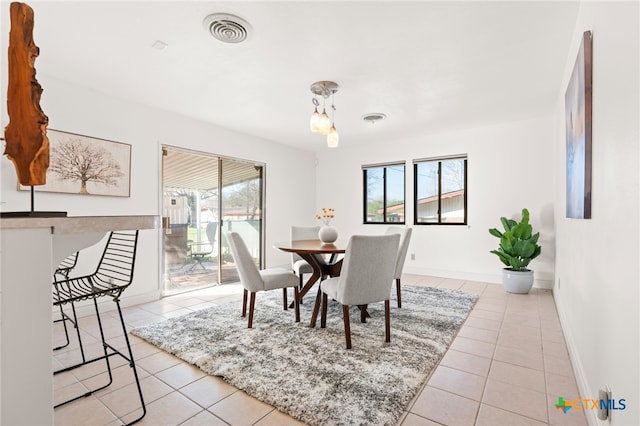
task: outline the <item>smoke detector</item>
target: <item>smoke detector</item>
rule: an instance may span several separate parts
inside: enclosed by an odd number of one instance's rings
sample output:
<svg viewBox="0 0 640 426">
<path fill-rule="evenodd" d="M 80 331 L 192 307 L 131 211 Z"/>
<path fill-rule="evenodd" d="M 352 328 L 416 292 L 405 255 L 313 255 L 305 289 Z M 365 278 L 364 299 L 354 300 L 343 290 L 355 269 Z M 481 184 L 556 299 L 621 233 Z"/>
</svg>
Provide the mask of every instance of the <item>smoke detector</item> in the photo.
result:
<svg viewBox="0 0 640 426">
<path fill-rule="evenodd" d="M 368 123 L 374 124 L 385 119 L 386 119 L 386 115 L 382 113 L 369 113 L 362 116 L 362 120 Z"/>
<path fill-rule="evenodd" d="M 247 40 L 251 31 L 251 26 L 247 21 L 235 15 L 223 13 L 216 13 L 207 16 L 202 23 L 204 27 L 213 37 L 222 42 L 236 44 Z"/>
</svg>

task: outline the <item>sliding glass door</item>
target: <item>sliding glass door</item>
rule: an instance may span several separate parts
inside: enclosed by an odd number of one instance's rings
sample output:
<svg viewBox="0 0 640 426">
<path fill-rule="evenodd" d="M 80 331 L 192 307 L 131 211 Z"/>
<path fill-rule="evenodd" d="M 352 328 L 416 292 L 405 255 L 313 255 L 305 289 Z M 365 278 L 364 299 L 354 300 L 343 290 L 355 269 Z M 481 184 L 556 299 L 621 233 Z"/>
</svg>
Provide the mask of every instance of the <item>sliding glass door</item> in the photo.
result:
<svg viewBox="0 0 640 426">
<path fill-rule="evenodd" d="M 225 283 L 238 281 L 237 271 L 224 235 L 225 231 L 239 231 L 259 266 L 262 258 L 263 224 L 262 218 L 263 206 L 263 165 L 204 153 L 163 146 L 162 182 L 163 192 L 163 241 L 164 283 L 163 294 L 168 295 Z"/>
<path fill-rule="evenodd" d="M 254 259 L 255 263 L 260 267 L 262 258 L 263 236 L 263 166 L 251 163 L 242 162 L 231 159 L 221 158 L 222 179 L 221 204 L 222 230 L 228 232 L 238 232 L 242 237 Z M 221 282 L 229 282 L 238 281 L 237 271 L 227 242 L 223 235 L 222 244 L 222 249 L 224 264 L 221 270 Z"/>
</svg>

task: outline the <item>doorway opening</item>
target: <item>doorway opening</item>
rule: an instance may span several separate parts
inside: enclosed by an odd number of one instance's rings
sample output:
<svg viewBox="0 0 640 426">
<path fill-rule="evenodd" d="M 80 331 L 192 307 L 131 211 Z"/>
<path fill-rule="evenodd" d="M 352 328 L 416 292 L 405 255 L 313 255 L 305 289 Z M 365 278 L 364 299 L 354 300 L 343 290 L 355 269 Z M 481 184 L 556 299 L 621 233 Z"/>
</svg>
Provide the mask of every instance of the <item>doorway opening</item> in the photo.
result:
<svg viewBox="0 0 640 426">
<path fill-rule="evenodd" d="M 257 265 L 261 264 L 263 239 L 264 165 L 237 159 L 162 145 L 163 252 L 164 276 L 163 295 L 171 295 L 226 283 L 239 281 L 239 276 L 224 234 L 232 230 L 241 234 L 254 258 Z"/>
</svg>

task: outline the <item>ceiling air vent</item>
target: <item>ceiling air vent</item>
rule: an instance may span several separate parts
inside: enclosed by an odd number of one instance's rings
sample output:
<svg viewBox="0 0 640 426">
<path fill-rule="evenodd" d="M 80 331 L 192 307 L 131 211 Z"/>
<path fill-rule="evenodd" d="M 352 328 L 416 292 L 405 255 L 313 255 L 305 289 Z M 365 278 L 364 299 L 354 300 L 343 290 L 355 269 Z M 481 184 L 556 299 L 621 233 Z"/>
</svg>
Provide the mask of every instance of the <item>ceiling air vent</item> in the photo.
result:
<svg viewBox="0 0 640 426">
<path fill-rule="evenodd" d="M 386 115 L 382 113 L 369 113 L 362 116 L 362 120 L 368 123 L 375 124 L 376 122 L 384 120 L 386 117 Z"/>
<path fill-rule="evenodd" d="M 231 14 L 219 13 L 209 15 L 204 19 L 203 24 L 204 28 L 215 38 L 226 43 L 240 43 L 248 39 L 251 28 L 250 23 L 239 17 Z"/>
</svg>

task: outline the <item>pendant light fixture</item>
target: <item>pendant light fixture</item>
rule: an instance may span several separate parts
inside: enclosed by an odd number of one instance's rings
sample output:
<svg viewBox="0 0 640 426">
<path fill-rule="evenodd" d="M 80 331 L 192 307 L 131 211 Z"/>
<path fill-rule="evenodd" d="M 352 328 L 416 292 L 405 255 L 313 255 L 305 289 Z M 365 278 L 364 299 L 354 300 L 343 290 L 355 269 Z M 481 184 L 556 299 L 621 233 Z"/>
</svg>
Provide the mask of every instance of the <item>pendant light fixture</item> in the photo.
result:
<svg viewBox="0 0 640 426">
<path fill-rule="evenodd" d="M 327 136 L 327 145 L 330 147 L 338 147 L 338 134 L 333 119 L 331 120 L 326 112 L 326 99 L 331 95 L 331 100 L 332 118 L 336 109 L 334 103 L 334 96 L 340 87 L 335 82 L 327 81 L 319 81 L 311 84 L 311 91 L 314 95 L 312 101 L 315 107 L 310 120 L 310 130 Z M 319 95 L 323 100 L 323 109 L 322 114 L 318 112 L 319 103 L 317 98 Z"/>
<path fill-rule="evenodd" d="M 338 147 L 339 141 L 339 136 L 337 131 L 334 125 L 333 124 L 328 135 L 327 136 L 327 146 L 331 148 L 333 148 Z"/>
<path fill-rule="evenodd" d="M 311 100 L 315 107 L 314 111 L 311 116 L 310 123 L 310 130 L 313 132 L 318 132 L 319 130 L 319 126 L 320 114 L 317 109 L 319 104 L 317 98 L 315 97 Z"/>
</svg>

